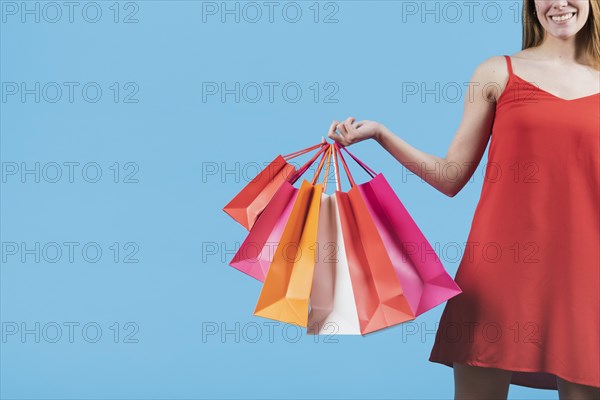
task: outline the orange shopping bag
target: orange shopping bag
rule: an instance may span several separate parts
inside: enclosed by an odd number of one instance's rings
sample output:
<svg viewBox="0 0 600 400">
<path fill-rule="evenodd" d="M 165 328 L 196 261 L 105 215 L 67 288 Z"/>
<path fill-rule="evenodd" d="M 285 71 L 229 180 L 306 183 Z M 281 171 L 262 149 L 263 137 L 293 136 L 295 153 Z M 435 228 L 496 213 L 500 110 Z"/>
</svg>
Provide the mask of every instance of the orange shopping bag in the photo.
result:
<svg viewBox="0 0 600 400">
<path fill-rule="evenodd" d="M 303 181 L 296 198 L 289 218 L 286 224 L 269 269 L 255 309 L 254 315 L 307 327 L 309 308 L 309 301 L 314 273 L 317 243 L 317 232 L 321 201 L 324 190 L 323 184 L 315 184 L 326 158 L 328 166 L 334 146 L 329 145 L 328 151 L 324 154 L 311 182 Z M 327 170 L 323 182 L 326 184 L 327 176 Z"/>
</svg>

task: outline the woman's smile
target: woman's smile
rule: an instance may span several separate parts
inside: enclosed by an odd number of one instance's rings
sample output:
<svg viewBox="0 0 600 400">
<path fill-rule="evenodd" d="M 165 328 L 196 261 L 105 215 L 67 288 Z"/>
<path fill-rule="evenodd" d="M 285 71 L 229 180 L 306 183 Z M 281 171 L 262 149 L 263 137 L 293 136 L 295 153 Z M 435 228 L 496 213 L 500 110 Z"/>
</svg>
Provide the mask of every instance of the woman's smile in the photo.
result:
<svg viewBox="0 0 600 400">
<path fill-rule="evenodd" d="M 574 17 L 576 14 L 576 12 L 570 12 L 568 13 L 564 13 L 550 16 L 550 18 L 554 23 L 559 24 L 565 24 L 574 19 Z"/>
</svg>

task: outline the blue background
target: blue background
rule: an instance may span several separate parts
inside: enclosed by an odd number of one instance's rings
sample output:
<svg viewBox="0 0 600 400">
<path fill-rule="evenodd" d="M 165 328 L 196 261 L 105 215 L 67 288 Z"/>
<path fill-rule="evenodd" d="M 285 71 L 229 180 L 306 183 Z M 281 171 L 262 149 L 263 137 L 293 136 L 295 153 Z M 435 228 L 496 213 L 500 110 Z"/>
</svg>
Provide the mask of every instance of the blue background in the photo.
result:
<svg viewBox="0 0 600 400">
<path fill-rule="evenodd" d="M 303 13 L 297 23 L 284 20 L 279 2 L 271 22 L 263 5 L 263 16 L 253 23 L 254 11 L 247 7 L 237 23 L 233 15 L 203 15 L 203 7 L 223 8 L 223 2 L 178 1 L 96 2 L 103 14 L 95 24 L 81 16 L 86 2 L 78 3 L 71 22 L 64 5 L 61 19 L 43 2 L 2 2 L 1 51 L 2 266 L 1 271 L 1 397 L 14 399 L 127 398 L 343 398 L 448 399 L 453 397 L 452 369 L 428 360 L 443 304 L 413 321 L 363 337 L 309 336 L 293 326 L 275 323 L 270 339 L 268 320 L 252 316 L 261 283 L 226 265 L 246 231 L 220 210 L 274 155 L 288 153 L 319 142 L 333 120 L 353 117 L 380 121 L 415 147 L 443 158 L 462 118 L 464 90 L 476 66 L 489 56 L 515 53 L 521 46 L 520 1 L 500 1 L 483 13 L 486 2 L 478 2 L 471 20 L 464 2 L 455 3 L 462 16 L 443 2 L 361 1 L 320 2 L 315 23 L 315 2 L 295 2 Z M 379 172 L 383 172 L 431 243 L 449 252 L 441 255 L 448 272 L 454 277 L 460 258 L 455 253 L 464 246 L 483 181 L 486 153 L 471 182 L 454 198 L 449 198 L 412 175 L 373 141 L 353 146 L 354 153 Z M 255 103 L 252 88 L 236 102 L 235 95 L 203 97 L 203 82 L 225 82 L 229 88 L 250 83 L 278 82 L 272 103 L 265 90 Z M 447 96 L 403 96 L 403 83 L 448 86 Z M 556 392 L 511 386 L 510 398 L 556 398 Z M 55 103 L 52 83 L 78 82 L 72 103 L 65 89 Z M 78 242 L 73 260 L 52 255 L 54 242 L 65 251 L 64 242 Z M 84 98 L 80 88 L 93 81 L 103 90 L 97 103 Z M 280 89 L 291 81 L 303 89 L 298 102 L 285 98 Z M 39 103 L 34 95 L 9 94 L 14 83 L 32 88 L 40 82 Z M 80 249 L 88 242 L 103 250 L 97 263 L 85 258 Z M 39 183 L 34 174 L 10 174 L 12 167 L 32 169 L 40 163 Z M 93 184 L 94 168 L 82 175 L 82 166 L 89 163 L 102 171 L 101 179 Z M 70 183 L 66 162 L 80 163 Z M 62 178 L 52 182 L 54 162 L 61 166 Z M 23 13 L 22 6 L 40 9 L 40 16 Z M 364 182 L 366 175 L 353 166 L 356 178 Z M 94 19 L 95 5 L 88 6 L 86 17 Z M 67 324 L 74 324 L 74 335 L 70 341 Z M 424 5 L 439 12 L 424 14 Z M 115 99 L 115 81 L 121 90 Z"/>
</svg>

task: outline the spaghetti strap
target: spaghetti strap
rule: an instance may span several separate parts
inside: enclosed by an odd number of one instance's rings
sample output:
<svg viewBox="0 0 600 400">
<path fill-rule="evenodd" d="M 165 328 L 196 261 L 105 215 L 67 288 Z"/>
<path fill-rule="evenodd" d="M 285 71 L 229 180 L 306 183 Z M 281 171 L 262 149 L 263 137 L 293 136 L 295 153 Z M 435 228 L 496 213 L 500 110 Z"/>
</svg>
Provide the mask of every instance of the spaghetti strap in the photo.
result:
<svg viewBox="0 0 600 400">
<path fill-rule="evenodd" d="M 506 59 L 507 65 L 509 76 L 512 75 L 513 75 L 512 65 L 510 56 L 506 55 L 504 56 Z"/>
</svg>

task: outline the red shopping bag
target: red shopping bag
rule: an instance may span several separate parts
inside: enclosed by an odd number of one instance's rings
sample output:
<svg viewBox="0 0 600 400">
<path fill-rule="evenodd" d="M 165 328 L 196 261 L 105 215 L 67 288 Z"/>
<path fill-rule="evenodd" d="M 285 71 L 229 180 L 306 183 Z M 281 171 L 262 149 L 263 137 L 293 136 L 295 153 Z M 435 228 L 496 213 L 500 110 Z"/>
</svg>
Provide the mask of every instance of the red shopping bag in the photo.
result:
<svg viewBox="0 0 600 400">
<path fill-rule="evenodd" d="M 287 162 L 289 160 L 318 148 L 322 148 L 328 144 L 323 143 L 292 153 L 283 156 L 279 155 L 265 168 L 256 175 L 223 209 L 223 210 L 235 220 L 249 230 L 251 229 L 259 216 L 282 184 L 296 174 L 296 168 Z"/>
<path fill-rule="evenodd" d="M 326 151 L 327 147 L 323 147 L 291 177 L 289 181 L 284 181 L 265 208 L 250 231 L 248 235 L 230 262 L 229 265 L 251 276 L 260 281 L 264 282 L 276 248 L 289 217 L 298 193 L 298 189 L 292 186 L 310 167 L 320 155 Z"/>
<path fill-rule="evenodd" d="M 410 306 L 404 293 L 401 283 L 396 274 L 391 260 L 361 192 L 357 186 L 337 145 L 335 147 L 348 177 L 351 187 L 348 193 L 337 191 L 336 196 L 342 228 L 343 237 L 354 295 L 358 313 L 361 333 L 365 334 L 408 321 L 415 319 L 415 315 Z"/>
<path fill-rule="evenodd" d="M 343 148 L 373 179 L 357 186 L 366 205 L 370 216 L 374 222 L 385 249 L 390 258 L 405 295 L 415 316 L 420 315 L 436 306 L 461 293 L 462 291 L 445 269 L 441 261 L 428 241 L 382 174 L 377 174 L 345 148 Z"/>
</svg>

